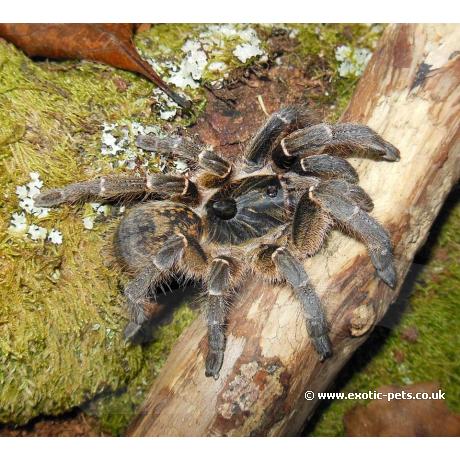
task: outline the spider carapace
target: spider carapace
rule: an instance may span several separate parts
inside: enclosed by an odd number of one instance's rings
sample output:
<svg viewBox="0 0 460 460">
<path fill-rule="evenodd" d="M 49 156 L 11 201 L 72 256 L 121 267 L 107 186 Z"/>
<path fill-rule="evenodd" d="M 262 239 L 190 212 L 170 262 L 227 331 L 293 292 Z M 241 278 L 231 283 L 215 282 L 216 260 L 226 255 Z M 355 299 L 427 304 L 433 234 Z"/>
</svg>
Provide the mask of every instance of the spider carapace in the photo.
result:
<svg viewBox="0 0 460 460">
<path fill-rule="evenodd" d="M 378 276 L 392 288 L 396 280 L 390 238 L 385 230 L 369 213 L 373 207 L 372 199 L 357 184 L 359 176 L 345 157 L 351 154 L 367 152 L 382 160 L 395 161 L 399 159 L 399 151 L 367 126 L 349 123 L 333 124 L 324 123 L 311 111 L 301 106 L 289 106 L 273 114 L 251 140 L 242 157 L 232 162 L 193 140 L 181 136 L 161 137 L 152 135 L 138 136 L 137 145 L 143 149 L 186 159 L 192 170 L 182 175 L 148 174 L 144 176 L 107 176 L 42 192 L 36 199 L 37 206 L 51 206 L 88 199 L 109 200 L 126 197 L 143 197 L 143 202 L 131 208 L 118 225 L 114 238 L 115 254 L 133 278 L 124 289 L 131 320 L 124 331 L 129 340 L 135 337 L 145 323 L 154 317 L 160 309 L 152 297 L 156 289 L 170 278 L 179 275 L 201 281 L 206 294 L 206 316 L 208 328 L 208 353 L 206 359 L 206 375 L 217 379 L 224 359 L 226 318 L 235 293 L 249 274 L 270 282 L 285 282 L 291 286 L 303 308 L 308 333 L 321 360 L 332 354 L 327 323 L 320 301 L 301 262 L 321 249 L 330 230 L 335 227 L 356 237 L 365 244 Z"/>
</svg>

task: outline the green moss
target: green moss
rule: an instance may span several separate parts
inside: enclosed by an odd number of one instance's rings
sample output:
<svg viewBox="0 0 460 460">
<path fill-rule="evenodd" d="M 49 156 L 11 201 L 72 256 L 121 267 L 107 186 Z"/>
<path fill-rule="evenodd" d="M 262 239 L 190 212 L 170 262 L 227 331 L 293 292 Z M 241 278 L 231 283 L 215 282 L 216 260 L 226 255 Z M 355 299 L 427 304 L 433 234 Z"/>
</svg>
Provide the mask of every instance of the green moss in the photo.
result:
<svg viewBox="0 0 460 460">
<path fill-rule="evenodd" d="M 298 30 L 297 38 L 299 43 L 291 58 L 293 63 L 306 68 L 312 79 L 316 79 L 324 85 L 324 91 L 311 94 L 311 98 L 317 102 L 321 107 L 330 106 L 331 110 L 330 119 L 337 119 L 345 109 L 360 77 L 354 75 L 340 76 L 339 71 L 340 64 L 335 55 L 337 48 L 341 46 L 347 46 L 353 49 L 358 48 L 365 48 L 373 52 L 383 29 L 380 25 L 360 24 L 299 24 L 291 26 Z"/>
<path fill-rule="evenodd" d="M 111 393 L 96 399 L 86 410 L 99 418 L 101 431 L 115 435 L 121 435 L 132 418 L 135 414 L 136 409 L 143 400 L 146 392 L 150 388 L 152 380 L 156 377 L 173 345 L 181 333 L 196 317 L 198 312 L 190 309 L 186 304 L 175 311 L 171 323 L 168 327 L 161 327 L 156 330 L 153 337 L 153 344 L 145 349 L 143 356 L 143 366 L 137 376 L 130 381 L 126 387 L 121 389 L 116 393 Z"/>
<path fill-rule="evenodd" d="M 29 171 L 39 172 L 47 187 L 59 186 L 77 180 L 83 180 L 109 168 L 108 160 L 100 155 L 100 131 L 102 123 L 124 120 L 138 120 L 148 124 L 160 124 L 157 115 L 151 111 L 152 84 L 133 74 L 90 63 L 34 63 L 11 45 L 1 42 L 0 47 L 0 130 L 0 146 L 2 198 L 0 205 L 0 294 L 1 302 L 0 341 L 0 422 L 24 423 L 38 414 L 56 414 L 80 404 L 101 391 L 120 388 L 139 374 L 144 364 L 144 352 L 140 346 L 127 346 L 122 338 L 122 328 L 127 319 L 119 286 L 121 274 L 102 263 L 101 252 L 110 240 L 108 218 L 90 232 L 83 227 L 84 207 L 65 207 L 52 211 L 47 218 L 33 221 L 43 227 L 60 229 L 65 240 L 61 246 L 36 242 L 7 233 L 11 214 L 18 211 L 18 199 L 15 193 L 16 186 L 29 182 Z M 125 92 L 118 91 L 115 78 L 122 78 L 130 84 Z M 60 275 L 58 280 L 54 275 L 57 269 Z"/>
<path fill-rule="evenodd" d="M 122 71 L 106 72 L 106 67 L 83 63 L 62 70 L 62 64 L 35 64 L 13 47 L 2 42 L 0 46 L 0 102 L 2 109 L 0 113 L 0 140 L 2 199 L 0 206 L 0 289 L 1 307 L 0 338 L 0 422 L 22 423 L 39 414 L 56 414 L 82 403 L 90 396 L 108 388 L 116 389 L 138 374 L 143 362 L 141 348 L 124 344 L 121 333 L 126 317 L 119 292 L 119 273 L 102 265 L 100 253 L 106 240 L 107 223 L 99 225 L 96 231 L 88 232 L 82 225 L 82 207 L 69 207 L 52 211 L 48 217 L 36 222 L 43 227 L 60 229 L 65 239 L 62 246 L 34 242 L 29 239 L 10 235 L 8 229 L 11 214 L 18 210 L 18 199 L 15 193 L 15 187 L 29 181 L 29 172 L 38 171 L 47 186 L 57 186 L 94 175 L 100 166 L 100 126 L 103 121 L 142 117 L 150 122 L 156 122 L 155 115 L 145 116 L 149 109 L 150 83 Z M 115 76 L 130 80 L 132 84 L 126 93 L 118 92 L 113 81 Z M 53 277 L 57 269 L 60 274 L 59 280 Z"/>
<path fill-rule="evenodd" d="M 458 359 L 460 320 L 458 313 L 460 306 L 460 234 L 458 230 L 460 225 L 460 203 L 457 199 L 456 205 L 451 209 L 431 250 L 431 257 L 421 273 L 417 277 L 400 322 L 392 329 L 378 328 L 370 339 L 357 353 L 346 369 L 334 391 L 349 392 L 366 392 L 387 384 L 405 385 L 413 382 L 430 381 L 437 381 L 446 395 L 446 403 L 455 411 L 460 411 L 460 363 Z M 337 436 L 344 435 L 343 419 L 345 412 L 355 405 L 356 401 L 337 400 L 321 410 L 311 434 L 315 436 Z M 415 327 L 420 335 L 414 344 L 402 339 L 402 332 L 410 327 Z M 403 363 L 399 363 L 395 356 L 404 355 Z"/>
</svg>

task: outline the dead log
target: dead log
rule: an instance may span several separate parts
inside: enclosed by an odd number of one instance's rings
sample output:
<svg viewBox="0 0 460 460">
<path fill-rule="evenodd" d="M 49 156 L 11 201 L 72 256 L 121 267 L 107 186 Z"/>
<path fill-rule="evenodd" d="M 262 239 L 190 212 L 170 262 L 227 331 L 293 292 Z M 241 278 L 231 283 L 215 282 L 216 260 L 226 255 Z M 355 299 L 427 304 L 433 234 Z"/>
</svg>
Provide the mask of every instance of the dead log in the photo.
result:
<svg viewBox="0 0 460 460">
<path fill-rule="evenodd" d="M 378 280 L 364 248 L 361 244 L 335 231 L 326 249 L 305 264 L 327 310 L 334 351 L 333 357 L 320 364 L 308 338 L 300 309 L 288 287 L 263 287 L 250 280 L 229 318 L 227 351 L 219 381 L 204 377 L 204 360 L 206 345 L 204 323 L 200 318 L 182 335 L 152 388 L 141 410 L 128 431 L 132 436 L 293 435 L 300 431 L 318 403 L 316 399 L 309 401 L 304 398 L 305 391 L 324 391 L 353 353 L 364 341 L 398 294 Z M 393 25 L 388 27 L 363 76 L 343 119 L 367 124 L 400 149 L 402 158 L 399 163 L 376 162 L 366 159 L 352 159 L 360 174 L 360 184 L 375 201 L 374 215 L 385 225 L 392 235 L 400 287 L 415 254 L 422 244 L 445 198 L 460 175 L 460 27 L 453 25 Z"/>
</svg>

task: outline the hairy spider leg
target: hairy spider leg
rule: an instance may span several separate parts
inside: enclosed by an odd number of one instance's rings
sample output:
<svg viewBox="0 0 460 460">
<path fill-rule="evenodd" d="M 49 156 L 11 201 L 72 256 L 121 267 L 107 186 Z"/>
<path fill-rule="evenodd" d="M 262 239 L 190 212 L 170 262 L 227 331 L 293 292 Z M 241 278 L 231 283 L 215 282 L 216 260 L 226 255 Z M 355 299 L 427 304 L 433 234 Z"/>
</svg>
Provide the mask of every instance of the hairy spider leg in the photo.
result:
<svg viewBox="0 0 460 460">
<path fill-rule="evenodd" d="M 310 198 L 324 208 L 334 219 L 340 226 L 363 242 L 367 248 L 372 262 L 376 269 L 378 275 L 385 283 L 394 289 L 396 282 L 396 274 L 393 259 L 391 242 L 388 234 L 384 228 L 373 218 L 365 211 L 361 208 L 357 201 L 353 200 L 351 195 L 343 195 L 344 185 L 341 181 L 335 180 L 322 183 L 310 191 Z"/>
<path fill-rule="evenodd" d="M 248 172 L 262 168 L 271 155 L 273 151 L 278 145 L 281 139 L 290 133 L 302 127 L 311 126 L 319 121 L 315 114 L 307 108 L 300 106 L 288 106 L 272 114 L 256 134 L 248 146 L 244 154 L 245 170 Z"/>
<path fill-rule="evenodd" d="M 389 161 L 398 161 L 400 157 L 399 150 L 380 136 L 367 126 L 359 124 L 345 123 L 333 124 L 321 123 L 312 126 L 308 126 L 293 132 L 283 138 L 277 148 L 277 152 L 287 158 L 307 156 L 322 153 L 327 149 L 339 154 L 343 151 L 347 152 L 354 149 L 359 150 L 368 151 L 375 154 L 382 159 Z"/>
<path fill-rule="evenodd" d="M 308 277 L 302 264 L 286 247 L 277 245 L 268 245 L 264 244 L 255 250 L 251 259 L 253 270 L 263 278 L 267 280 L 284 280 L 290 285 L 296 295 L 302 306 L 308 332 L 313 344 L 321 359 L 324 359 L 331 355 L 332 350 L 328 334 L 328 328 L 327 323 L 321 303 Z"/>
<path fill-rule="evenodd" d="M 203 145 L 195 141 L 185 137 L 173 136 L 161 137 L 151 134 L 137 136 L 136 145 L 141 148 L 147 151 L 153 151 L 162 154 L 176 156 L 191 163 L 191 167 L 199 166 L 203 171 L 199 178 L 200 185 L 210 188 L 217 186 L 229 178 L 232 168 L 231 163 L 226 160 Z"/>
<path fill-rule="evenodd" d="M 185 177 L 179 176 L 156 174 L 149 174 L 143 177 L 127 176 L 104 176 L 94 180 L 75 183 L 66 186 L 62 188 L 43 190 L 35 199 L 36 206 L 55 206 L 64 203 L 72 203 L 94 199 L 106 200 L 126 196 L 143 194 L 154 194 L 164 198 L 174 197 L 178 199 L 183 198 L 184 200 L 197 198 L 197 189 L 195 184 Z"/>
<path fill-rule="evenodd" d="M 127 306 L 131 316 L 131 320 L 125 330 L 125 338 L 132 339 L 138 332 L 146 321 L 152 320 L 154 316 L 160 312 L 160 308 L 157 303 L 153 304 L 149 301 L 150 291 L 159 285 L 164 281 L 168 273 L 180 260 L 187 245 L 187 241 L 183 234 L 179 234 L 170 236 L 159 251 L 152 259 L 152 264 L 143 270 L 131 281 L 127 285 L 124 292 L 127 299 Z"/>
<path fill-rule="evenodd" d="M 206 318 L 208 326 L 208 353 L 206 359 L 206 376 L 211 376 L 216 380 L 219 376 L 219 372 L 222 366 L 226 342 L 225 331 L 225 325 L 228 302 L 231 286 L 231 259 L 226 257 L 217 257 L 212 260 L 207 278 L 207 299 Z"/>
<path fill-rule="evenodd" d="M 310 175 L 326 179 L 341 178 L 351 183 L 357 183 L 359 178 L 356 171 L 348 161 L 340 157 L 336 157 L 326 154 L 320 154 L 296 159 L 291 168 L 292 171 L 300 175 Z"/>
<path fill-rule="evenodd" d="M 321 360 L 323 360 L 332 355 L 332 347 L 328 335 L 328 328 L 326 319 L 319 298 L 310 282 L 301 262 L 296 259 L 285 247 L 279 247 L 272 253 L 272 258 L 278 270 L 286 280 L 290 284 L 302 305 L 306 320 L 308 333 Z"/>
<path fill-rule="evenodd" d="M 333 224 L 333 220 L 330 216 L 321 206 L 310 200 L 307 192 L 300 198 L 295 211 L 291 231 L 291 239 L 295 247 L 308 256 L 314 255 L 322 246 Z"/>
</svg>

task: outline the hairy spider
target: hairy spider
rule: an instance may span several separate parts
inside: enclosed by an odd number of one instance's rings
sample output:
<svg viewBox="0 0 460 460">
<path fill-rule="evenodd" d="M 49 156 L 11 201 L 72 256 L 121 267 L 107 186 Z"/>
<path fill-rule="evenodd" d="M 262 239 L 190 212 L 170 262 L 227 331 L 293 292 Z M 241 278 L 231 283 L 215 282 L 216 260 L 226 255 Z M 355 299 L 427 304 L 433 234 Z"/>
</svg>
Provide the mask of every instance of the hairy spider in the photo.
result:
<svg viewBox="0 0 460 460">
<path fill-rule="evenodd" d="M 118 225 L 114 238 L 116 256 L 133 277 L 124 290 L 131 319 L 125 330 L 125 337 L 133 339 L 146 321 L 151 319 L 159 312 L 159 306 L 152 298 L 152 292 L 173 275 L 181 275 L 202 281 L 207 297 L 208 350 L 205 374 L 218 379 L 224 356 L 226 315 L 233 295 L 248 271 L 269 282 L 284 281 L 291 286 L 304 310 L 308 333 L 321 360 L 332 354 L 327 323 L 319 299 L 303 267 L 302 260 L 313 255 L 321 248 L 330 229 L 337 227 L 360 239 L 366 246 L 378 276 L 392 288 L 396 282 L 391 243 L 388 234 L 380 224 L 367 213 L 373 209 L 372 199 L 357 184 L 358 176 L 355 170 L 343 157 L 355 150 L 371 152 L 382 160 L 395 161 L 399 159 L 399 151 L 367 126 L 349 123 L 329 124 L 320 121 L 312 111 L 300 106 L 291 106 L 282 109 L 272 115 L 249 143 L 242 158 L 232 163 L 211 150 L 190 139 L 178 136 L 162 138 L 152 135 L 138 136 L 137 145 L 145 150 L 171 154 L 193 163 L 191 172 L 183 175 L 107 176 L 42 192 L 36 199 L 37 206 L 52 206 L 96 197 L 99 201 L 122 197 L 146 195 L 157 200 L 144 201 L 131 209 Z"/>
</svg>

